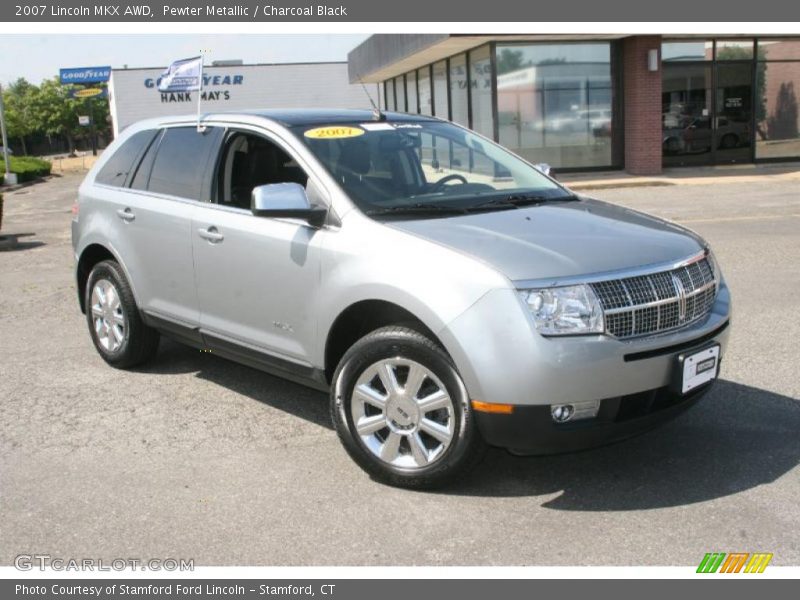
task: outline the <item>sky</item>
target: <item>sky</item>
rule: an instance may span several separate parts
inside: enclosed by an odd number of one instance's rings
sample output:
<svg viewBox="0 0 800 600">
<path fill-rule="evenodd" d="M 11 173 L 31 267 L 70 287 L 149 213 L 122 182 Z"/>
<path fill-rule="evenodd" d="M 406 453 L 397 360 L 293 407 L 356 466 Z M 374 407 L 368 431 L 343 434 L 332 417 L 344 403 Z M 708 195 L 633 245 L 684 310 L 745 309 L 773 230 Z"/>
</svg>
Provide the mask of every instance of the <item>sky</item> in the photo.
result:
<svg viewBox="0 0 800 600">
<path fill-rule="evenodd" d="M 58 75 L 59 68 L 110 65 L 115 68 L 156 67 L 165 67 L 174 60 L 197 55 L 201 50 L 207 52 L 206 65 L 216 60 L 242 59 L 245 64 L 262 63 L 345 61 L 348 52 L 366 38 L 368 34 L 342 34 L 338 35 L 308 34 L 235 34 L 83 35 L 34 34 L 16 35 L 3 34 L 0 38 L 0 83 L 6 84 L 21 77 L 38 85 L 43 79 Z"/>
</svg>

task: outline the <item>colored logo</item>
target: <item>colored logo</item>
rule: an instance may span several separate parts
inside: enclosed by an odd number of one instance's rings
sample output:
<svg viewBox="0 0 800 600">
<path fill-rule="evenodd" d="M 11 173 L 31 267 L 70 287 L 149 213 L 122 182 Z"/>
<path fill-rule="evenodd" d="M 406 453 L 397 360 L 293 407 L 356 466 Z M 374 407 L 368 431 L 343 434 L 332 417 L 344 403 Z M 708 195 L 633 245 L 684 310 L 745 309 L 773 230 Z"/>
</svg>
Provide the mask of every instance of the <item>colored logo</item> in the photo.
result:
<svg viewBox="0 0 800 600">
<path fill-rule="evenodd" d="M 59 70 L 60 80 L 60 84 L 80 84 L 106 82 L 110 79 L 111 70 L 111 66 L 101 66 L 97 67 L 65 68 Z"/>
<path fill-rule="evenodd" d="M 706 553 L 703 559 L 696 570 L 697 573 L 763 573 L 773 557 L 773 553 Z"/>
<path fill-rule="evenodd" d="M 85 98 L 97 96 L 104 94 L 105 90 L 100 88 L 89 88 L 85 89 L 77 90 L 74 93 L 74 97 L 79 98 Z"/>
</svg>

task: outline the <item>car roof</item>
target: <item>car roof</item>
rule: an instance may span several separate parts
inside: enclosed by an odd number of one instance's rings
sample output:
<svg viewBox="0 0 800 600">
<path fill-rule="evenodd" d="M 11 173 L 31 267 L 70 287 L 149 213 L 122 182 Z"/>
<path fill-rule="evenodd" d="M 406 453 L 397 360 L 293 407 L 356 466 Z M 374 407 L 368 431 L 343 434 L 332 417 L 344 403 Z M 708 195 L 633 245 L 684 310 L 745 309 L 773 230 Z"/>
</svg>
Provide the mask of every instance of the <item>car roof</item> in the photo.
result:
<svg viewBox="0 0 800 600">
<path fill-rule="evenodd" d="M 260 110 L 247 110 L 221 114 L 244 114 L 263 117 L 280 123 L 288 127 L 316 125 L 334 123 L 367 122 L 376 120 L 374 110 L 352 109 L 262 109 Z M 427 116 L 385 111 L 381 111 L 387 121 L 431 121 L 435 118 Z"/>
</svg>

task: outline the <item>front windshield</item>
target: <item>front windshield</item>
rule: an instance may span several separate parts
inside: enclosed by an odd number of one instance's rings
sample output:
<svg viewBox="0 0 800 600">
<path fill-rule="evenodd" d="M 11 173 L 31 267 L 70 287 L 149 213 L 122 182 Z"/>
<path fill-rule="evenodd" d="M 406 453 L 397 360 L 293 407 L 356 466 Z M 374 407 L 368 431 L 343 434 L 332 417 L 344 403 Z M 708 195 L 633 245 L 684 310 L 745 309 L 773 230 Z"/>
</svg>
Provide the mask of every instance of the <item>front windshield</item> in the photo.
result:
<svg viewBox="0 0 800 600">
<path fill-rule="evenodd" d="M 449 123 L 434 121 L 394 121 L 306 127 L 300 128 L 297 134 L 344 189 L 361 210 L 368 215 L 398 215 L 419 210 L 461 212 L 509 207 L 513 201 L 543 201 L 570 198 L 570 193 L 513 154 L 467 130 Z"/>
</svg>

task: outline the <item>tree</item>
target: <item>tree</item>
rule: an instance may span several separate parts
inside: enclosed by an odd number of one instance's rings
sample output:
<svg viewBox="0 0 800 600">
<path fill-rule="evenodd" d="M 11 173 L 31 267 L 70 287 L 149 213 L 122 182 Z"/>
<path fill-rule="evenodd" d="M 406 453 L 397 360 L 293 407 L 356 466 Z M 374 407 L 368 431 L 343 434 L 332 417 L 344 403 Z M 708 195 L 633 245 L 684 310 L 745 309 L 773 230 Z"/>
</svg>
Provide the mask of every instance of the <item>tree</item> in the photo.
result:
<svg viewBox="0 0 800 600">
<path fill-rule="evenodd" d="M 37 91 L 37 87 L 23 78 L 19 78 L 4 90 L 3 97 L 5 108 L 5 118 L 8 137 L 19 139 L 24 154 L 27 154 L 26 138 L 40 129 L 40 124 L 36 119 L 36 115 L 33 106 Z"/>
<path fill-rule="evenodd" d="M 84 101 L 69 97 L 72 86 L 60 84 L 58 78 L 44 80 L 39 88 L 36 100 L 36 112 L 39 117 L 43 132 L 49 135 L 63 135 L 67 141 L 70 154 L 74 153 L 76 139 L 82 135 L 78 119 L 80 115 L 86 113 L 82 109 Z"/>
<path fill-rule="evenodd" d="M 109 105 L 107 99 L 95 97 L 82 99 L 72 97 L 71 93 L 75 91 L 76 86 L 61 84 L 58 78 L 43 81 L 39 89 L 38 103 L 40 113 L 42 117 L 43 131 L 49 135 L 63 135 L 68 143 L 70 154 L 74 153 L 77 139 L 89 139 L 93 132 L 90 128 L 79 126 L 79 116 L 85 115 L 91 118 L 98 133 L 110 134 Z"/>
<path fill-rule="evenodd" d="M 525 63 L 522 50 L 513 50 L 509 48 L 502 48 L 497 57 L 497 71 L 500 75 L 512 72 L 531 65 L 530 60 Z"/>
<path fill-rule="evenodd" d="M 769 139 L 795 139 L 799 136 L 798 125 L 799 110 L 793 82 L 782 82 L 776 100 L 774 115 L 768 119 Z"/>
</svg>

